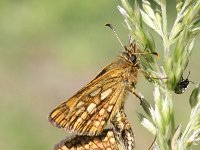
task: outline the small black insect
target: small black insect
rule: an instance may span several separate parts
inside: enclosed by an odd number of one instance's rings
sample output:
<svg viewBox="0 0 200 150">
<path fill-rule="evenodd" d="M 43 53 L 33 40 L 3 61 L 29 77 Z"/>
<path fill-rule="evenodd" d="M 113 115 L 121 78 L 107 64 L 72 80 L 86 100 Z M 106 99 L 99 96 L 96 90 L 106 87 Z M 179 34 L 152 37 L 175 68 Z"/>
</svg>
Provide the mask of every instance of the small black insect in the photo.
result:
<svg viewBox="0 0 200 150">
<path fill-rule="evenodd" d="M 180 80 L 181 81 L 179 81 L 174 89 L 174 92 L 177 94 L 181 94 L 185 92 L 185 91 L 188 87 L 190 82 L 194 84 L 194 82 L 190 81 L 188 78 L 190 74 L 190 70 L 189 73 L 186 79 L 183 78 L 183 75 Z"/>
</svg>

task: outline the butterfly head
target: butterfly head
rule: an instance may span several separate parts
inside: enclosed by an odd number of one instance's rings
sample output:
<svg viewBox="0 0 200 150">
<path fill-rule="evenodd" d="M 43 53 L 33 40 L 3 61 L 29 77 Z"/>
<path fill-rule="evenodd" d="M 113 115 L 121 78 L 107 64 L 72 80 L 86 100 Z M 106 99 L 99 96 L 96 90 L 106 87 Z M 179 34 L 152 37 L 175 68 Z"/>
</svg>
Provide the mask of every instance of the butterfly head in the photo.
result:
<svg viewBox="0 0 200 150">
<path fill-rule="evenodd" d="M 136 44 L 132 44 L 132 43 L 128 46 L 123 47 L 125 48 L 125 51 L 122 52 L 122 56 L 131 64 L 135 66 L 137 65 L 139 61 L 138 58 L 138 49 Z"/>
</svg>

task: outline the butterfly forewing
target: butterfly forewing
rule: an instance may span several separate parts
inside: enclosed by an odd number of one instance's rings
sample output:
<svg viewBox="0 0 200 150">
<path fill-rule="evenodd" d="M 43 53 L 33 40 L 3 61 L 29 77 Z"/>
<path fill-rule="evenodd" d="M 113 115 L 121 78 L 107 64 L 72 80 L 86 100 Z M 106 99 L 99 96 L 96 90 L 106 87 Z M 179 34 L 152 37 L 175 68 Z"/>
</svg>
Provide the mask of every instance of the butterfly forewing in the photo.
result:
<svg viewBox="0 0 200 150">
<path fill-rule="evenodd" d="M 120 143 L 118 143 L 115 137 L 114 133 L 112 129 L 106 129 L 100 134 L 102 135 L 94 136 L 77 136 L 73 138 L 69 139 L 66 139 L 62 141 L 55 146 L 55 150 L 122 150 Z"/>
<path fill-rule="evenodd" d="M 112 63 L 112 64 L 107 66 L 106 68 L 102 70 L 98 76 L 82 89 L 79 91 L 67 101 L 63 103 L 51 112 L 49 119 L 53 124 L 59 127 L 63 128 L 67 130 L 76 132 L 77 134 L 88 135 L 95 135 L 101 133 L 108 120 L 112 117 L 116 110 L 119 110 L 122 104 L 122 100 L 126 94 L 125 85 L 122 80 L 122 76 L 123 74 L 124 68 L 120 67 L 116 67 L 116 63 Z"/>
</svg>

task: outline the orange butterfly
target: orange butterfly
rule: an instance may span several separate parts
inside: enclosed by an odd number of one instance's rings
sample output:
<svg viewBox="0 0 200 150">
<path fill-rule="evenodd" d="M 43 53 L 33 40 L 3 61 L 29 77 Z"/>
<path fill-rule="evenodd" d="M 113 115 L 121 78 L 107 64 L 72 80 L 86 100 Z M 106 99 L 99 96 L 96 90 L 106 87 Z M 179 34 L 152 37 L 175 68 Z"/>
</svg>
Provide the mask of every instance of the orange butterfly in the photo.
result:
<svg viewBox="0 0 200 150">
<path fill-rule="evenodd" d="M 104 129 L 99 135 L 95 136 L 77 136 L 73 138 L 69 139 L 65 139 L 55 146 L 55 150 L 103 150 L 120 150 L 124 149 L 128 150 L 132 150 L 135 148 L 135 144 L 134 137 L 130 124 L 129 124 L 125 114 L 123 110 L 121 110 L 121 111 L 117 113 L 112 122 L 114 127 L 113 129 Z"/>
<path fill-rule="evenodd" d="M 128 92 L 131 92 L 137 96 L 135 92 L 135 86 L 137 82 L 140 70 L 140 64 L 138 59 L 138 55 L 149 54 L 154 54 L 156 53 L 144 52 L 140 53 L 136 44 L 129 43 L 131 44 L 128 46 L 124 46 L 124 50 L 118 58 L 112 62 L 101 71 L 90 83 L 85 86 L 80 90 L 73 96 L 68 100 L 61 104 L 52 111 L 49 116 L 49 121 L 54 125 L 60 128 L 64 128 L 65 130 L 72 131 L 78 134 L 83 135 L 96 135 L 100 134 L 103 130 L 108 121 L 113 119 L 113 118 L 119 110 L 123 109 L 125 100 Z M 109 26 L 112 28 L 110 24 L 106 24 Z"/>
<path fill-rule="evenodd" d="M 137 57 L 138 50 L 136 45 L 130 44 L 130 46 L 125 47 L 125 51 L 115 60 L 110 64 L 103 69 L 92 81 L 80 90 L 73 96 L 68 100 L 60 105 L 51 112 L 49 118 L 50 122 L 60 128 L 63 128 L 69 131 L 73 131 L 78 134 L 85 135 L 96 135 L 102 132 L 107 122 L 123 107 L 125 99 L 129 90 L 134 93 L 135 86 L 137 82 L 139 70 L 140 66 Z"/>
</svg>

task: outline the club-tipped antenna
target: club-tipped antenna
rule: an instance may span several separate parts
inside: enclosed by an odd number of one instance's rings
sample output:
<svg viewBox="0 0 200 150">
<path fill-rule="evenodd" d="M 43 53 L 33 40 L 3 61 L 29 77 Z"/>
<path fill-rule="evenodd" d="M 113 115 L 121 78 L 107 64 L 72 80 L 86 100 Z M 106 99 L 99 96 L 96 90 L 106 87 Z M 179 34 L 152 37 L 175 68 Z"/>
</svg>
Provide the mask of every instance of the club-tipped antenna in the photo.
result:
<svg viewBox="0 0 200 150">
<path fill-rule="evenodd" d="M 123 48 L 124 48 L 124 46 L 117 34 L 116 31 L 112 25 L 113 24 L 106 23 L 105 26 L 109 27 L 114 33 L 117 39 Z"/>
</svg>

